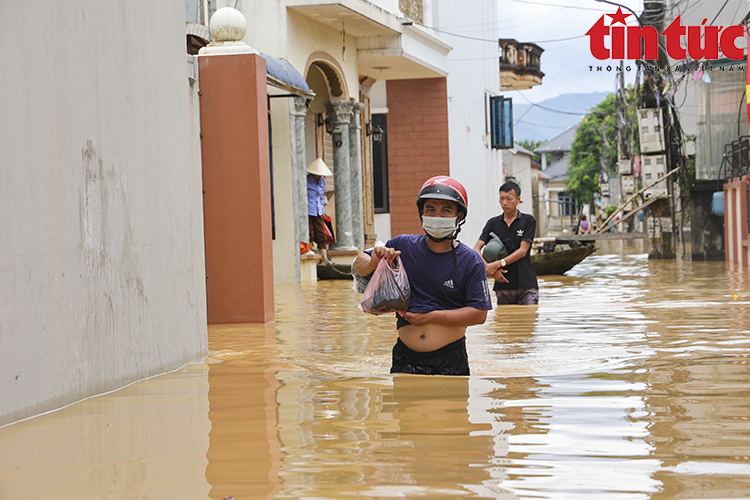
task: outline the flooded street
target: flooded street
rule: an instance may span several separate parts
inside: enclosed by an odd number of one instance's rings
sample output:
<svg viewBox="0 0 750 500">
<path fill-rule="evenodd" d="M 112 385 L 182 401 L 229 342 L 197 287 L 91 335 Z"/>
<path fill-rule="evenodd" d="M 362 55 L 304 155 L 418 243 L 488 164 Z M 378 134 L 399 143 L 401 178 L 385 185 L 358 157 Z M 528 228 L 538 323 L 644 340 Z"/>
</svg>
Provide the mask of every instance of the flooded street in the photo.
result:
<svg viewBox="0 0 750 500">
<path fill-rule="evenodd" d="M 372 317 L 360 312 L 350 281 L 322 281 L 312 285 L 276 287 L 276 324 L 210 326 L 210 356 L 203 362 L 0 430 L 0 499 L 263 499 L 440 498 L 535 499 L 647 499 L 750 498 L 750 273 L 747 268 L 730 269 L 724 262 L 649 261 L 642 242 L 605 243 L 567 275 L 540 278 L 540 306 L 506 306 L 489 314 L 486 324 L 470 328 L 467 335 L 472 377 L 389 375 L 390 352 L 396 337 L 394 317 Z"/>
</svg>

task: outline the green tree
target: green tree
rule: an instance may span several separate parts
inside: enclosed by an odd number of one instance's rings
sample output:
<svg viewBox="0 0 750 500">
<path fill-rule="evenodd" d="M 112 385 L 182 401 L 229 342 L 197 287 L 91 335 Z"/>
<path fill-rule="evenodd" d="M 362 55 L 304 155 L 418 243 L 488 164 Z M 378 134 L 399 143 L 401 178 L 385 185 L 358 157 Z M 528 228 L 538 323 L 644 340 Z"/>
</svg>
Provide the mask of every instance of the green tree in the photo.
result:
<svg viewBox="0 0 750 500">
<path fill-rule="evenodd" d="M 599 178 L 603 168 L 609 173 L 616 173 L 618 155 L 617 142 L 617 103 L 615 94 L 610 94 L 583 118 L 578 128 L 572 145 L 566 179 L 566 193 L 585 204 L 591 203 L 600 189 Z"/>
<path fill-rule="evenodd" d="M 534 158 L 532 159 L 538 163 L 541 163 L 541 153 L 534 152 L 535 149 L 545 143 L 545 141 L 540 140 L 526 139 L 515 141 L 515 142 L 526 149 L 534 153 Z"/>
</svg>

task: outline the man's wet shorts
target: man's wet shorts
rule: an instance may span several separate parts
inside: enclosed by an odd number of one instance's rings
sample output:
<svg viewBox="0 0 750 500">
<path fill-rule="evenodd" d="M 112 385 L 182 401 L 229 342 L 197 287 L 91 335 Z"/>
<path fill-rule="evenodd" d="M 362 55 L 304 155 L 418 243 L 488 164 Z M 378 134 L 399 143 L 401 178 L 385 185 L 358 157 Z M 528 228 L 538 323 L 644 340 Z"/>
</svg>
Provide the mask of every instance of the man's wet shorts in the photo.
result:
<svg viewBox="0 0 750 500">
<path fill-rule="evenodd" d="M 393 348 L 391 373 L 404 373 L 434 375 L 470 375 L 466 343 L 466 337 L 462 338 L 434 351 L 428 352 L 420 352 L 414 351 L 408 347 L 399 338 Z"/>
<path fill-rule="evenodd" d="M 514 304 L 519 305 L 537 305 L 539 300 L 538 295 L 538 289 L 534 288 L 534 289 L 499 290 L 494 290 L 497 298 L 497 305 L 510 305 Z"/>
</svg>

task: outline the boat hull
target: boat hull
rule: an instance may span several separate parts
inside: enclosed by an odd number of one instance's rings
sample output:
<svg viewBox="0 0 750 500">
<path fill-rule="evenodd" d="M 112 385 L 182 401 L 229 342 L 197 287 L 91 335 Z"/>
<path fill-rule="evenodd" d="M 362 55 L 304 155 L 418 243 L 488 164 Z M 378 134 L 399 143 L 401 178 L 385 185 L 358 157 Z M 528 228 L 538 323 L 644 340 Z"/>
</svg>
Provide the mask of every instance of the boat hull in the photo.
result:
<svg viewBox="0 0 750 500">
<path fill-rule="evenodd" d="M 351 274 L 351 265 L 343 264 L 335 264 L 331 265 L 327 264 L 317 264 L 317 273 L 318 279 L 331 279 L 352 280 L 353 278 Z"/>
<path fill-rule="evenodd" d="M 594 243 L 584 244 L 572 248 L 544 253 L 545 252 L 536 252 L 531 254 L 531 261 L 537 275 L 561 275 L 571 269 L 595 251 Z M 341 264 L 317 264 L 317 275 L 319 279 L 334 279 L 351 280 L 351 265 Z"/>
<path fill-rule="evenodd" d="M 537 275 L 561 275 L 571 269 L 595 251 L 594 245 L 583 245 L 576 248 L 572 248 L 559 251 L 555 251 L 547 253 L 536 253 L 531 255 L 531 261 Z"/>
</svg>

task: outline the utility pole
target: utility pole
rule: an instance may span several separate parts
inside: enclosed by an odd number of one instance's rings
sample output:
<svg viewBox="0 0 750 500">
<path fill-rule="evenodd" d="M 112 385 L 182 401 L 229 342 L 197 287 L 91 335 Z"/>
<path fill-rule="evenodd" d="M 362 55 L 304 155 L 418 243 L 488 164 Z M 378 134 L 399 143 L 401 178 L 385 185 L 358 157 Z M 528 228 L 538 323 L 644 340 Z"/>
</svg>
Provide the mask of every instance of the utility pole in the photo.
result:
<svg viewBox="0 0 750 500">
<path fill-rule="evenodd" d="M 633 182 L 627 183 L 623 181 L 623 176 L 627 175 L 632 179 L 632 170 L 631 153 L 629 139 L 628 114 L 628 108 L 627 95 L 624 77 L 625 65 L 625 61 L 621 61 L 619 71 L 619 85 L 617 93 L 617 113 L 616 124 L 618 136 L 617 149 L 617 173 L 620 184 L 620 196 L 624 199 L 626 194 L 631 194 L 625 190 L 626 184 L 633 188 L 633 193 L 635 190 L 635 186 Z M 634 218 L 628 222 L 628 233 L 633 228 Z M 602 169 L 605 173 L 607 169 Z"/>
<path fill-rule="evenodd" d="M 665 172 L 672 170 L 681 159 L 672 158 L 670 135 L 668 131 L 671 120 L 666 101 L 667 97 L 660 94 L 664 88 L 664 78 L 661 72 L 669 70 L 669 62 L 664 45 L 659 43 L 658 61 L 646 61 L 649 65 L 658 67 L 658 72 L 645 68 L 641 107 L 657 109 L 663 125 L 660 131 L 664 146 L 664 153 L 658 153 L 666 155 Z M 671 197 L 676 195 L 671 178 L 664 181 L 667 193 L 667 198 L 659 199 L 651 205 L 650 210 L 646 215 L 647 231 L 652 237 L 648 239 L 652 244 L 649 250 L 649 258 L 671 259 L 675 258 L 674 231 L 674 215 L 672 209 Z M 645 0 L 644 5 L 644 10 L 641 17 L 643 26 L 653 26 L 659 35 L 664 31 L 666 9 L 665 0 Z"/>
</svg>

